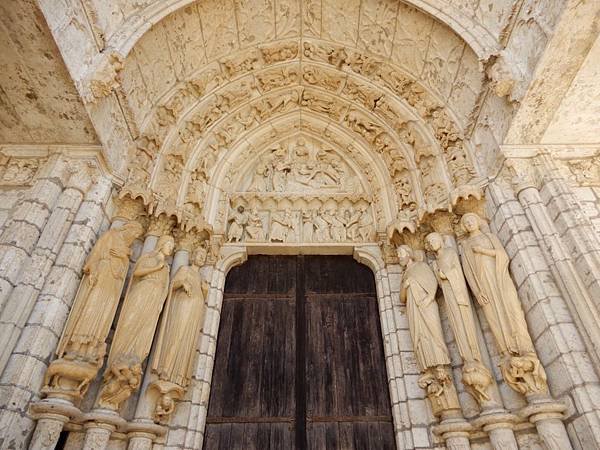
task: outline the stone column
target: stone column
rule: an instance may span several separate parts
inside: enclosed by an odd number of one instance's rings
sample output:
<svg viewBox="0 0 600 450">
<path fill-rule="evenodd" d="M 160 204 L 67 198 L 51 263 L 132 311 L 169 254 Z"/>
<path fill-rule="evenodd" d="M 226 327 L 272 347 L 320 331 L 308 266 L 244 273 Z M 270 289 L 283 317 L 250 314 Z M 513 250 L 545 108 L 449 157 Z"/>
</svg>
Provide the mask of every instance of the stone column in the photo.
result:
<svg viewBox="0 0 600 450">
<path fill-rule="evenodd" d="M 569 310 L 578 327 L 584 339 L 596 366 L 600 367 L 600 329 L 597 324 L 600 323 L 600 313 L 584 284 L 552 220 L 549 215 L 546 207 L 543 203 L 538 189 L 535 170 L 531 160 L 509 160 L 509 164 L 518 175 L 515 179 L 515 193 L 524 210 L 538 241 L 543 244 L 541 248 L 546 250 L 546 260 L 560 288 L 568 302 Z"/>
<path fill-rule="evenodd" d="M 471 448 L 470 443 L 469 436 L 473 429 L 472 425 L 468 423 L 460 414 L 455 417 L 444 417 L 441 422 L 433 427 L 433 432 L 443 439 L 448 450 L 468 450 Z"/>
<path fill-rule="evenodd" d="M 0 397 L 0 434 L 12 436 L 15 448 L 25 448 L 25 444 L 35 429 L 35 404 L 31 408 L 31 413 L 27 413 L 29 405 L 40 399 L 37 391 L 42 384 L 47 364 L 51 360 L 68 314 L 69 309 L 78 287 L 80 274 L 85 258 L 97 236 L 109 222 L 103 211 L 112 190 L 112 182 L 107 178 L 102 178 L 91 189 L 80 206 L 70 229 L 53 266 L 50 270 L 27 322 L 8 361 L 0 379 L 0 383 L 3 387 L 3 393 Z"/>
<path fill-rule="evenodd" d="M 86 421 L 84 426 L 85 432 L 84 444 L 82 450 L 106 450 L 112 433 L 121 428 L 125 428 L 126 421 L 113 411 L 105 410 L 96 410 L 91 413 L 87 414 L 85 418 Z"/>
<path fill-rule="evenodd" d="M 26 269 L 21 271 L 15 286 L 8 298 L 5 306 L 0 315 L 0 342 L 5 343 L 0 349 L 0 374 L 6 365 L 19 337 L 20 333 L 33 309 L 36 300 L 70 229 L 77 211 L 92 181 L 92 174 L 83 166 L 79 164 L 69 168 L 70 176 L 65 189 L 60 195 L 42 231 Z"/>
<path fill-rule="evenodd" d="M 64 187 L 64 182 L 69 178 L 68 162 L 62 155 L 54 154 L 48 161 L 37 176 L 37 180 L 27 193 L 26 197 L 16 209 L 0 237 L 0 306 L 0 310 L 3 310 L 20 274 L 22 267 L 29 259 L 31 254 Z"/>
<path fill-rule="evenodd" d="M 55 401 L 42 401 L 32 406 L 32 412 L 38 421 L 36 428 L 29 447 L 30 450 L 54 450 L 59 439 L 61 432 L 66 422 L 79 415 L 80 411 L 67 401 L 53 400 Z"/>
<path fill-rule="evenodd" d="M 502 409 L 488 410 L 483 412 L 471 423 L 476 427 L 480 428 L 489 435 L 491 445 L 494 450 L 519 450 L 515 437 L 513 429 L 518 417 L 509 413 Z"/>
</svg>

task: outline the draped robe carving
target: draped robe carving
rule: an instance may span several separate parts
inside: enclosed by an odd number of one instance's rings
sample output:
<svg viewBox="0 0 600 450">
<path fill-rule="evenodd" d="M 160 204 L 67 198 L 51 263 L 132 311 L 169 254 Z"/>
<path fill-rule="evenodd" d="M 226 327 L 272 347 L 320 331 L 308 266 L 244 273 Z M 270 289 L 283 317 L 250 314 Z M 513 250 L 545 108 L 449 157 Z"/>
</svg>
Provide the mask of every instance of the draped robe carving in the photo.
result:
<svg viewBox="0 0 600 450">
<path fill-rule="evenodd" d="M 172 253 L 174 246 L 174 239 L 170 236 L 164 236 L 159 239 L 156 250 L 140 256 L 135 266 L 116 329 L 111 348 L 104 377 L 104 382 L 99 401 L 100 406 L 115 409 L 139 387 L 141 380 L 142 364 L 149 354 L 161 310 L 168 293 L 169 281 L 169 267 L 165 258 Z"/>
<path fill-rule="evenodd" d="M 432 263 L 433 268 L 443 292 L 451 327 L 453 331 L 458 350 L 464 363 L 463 370 L 463 383 L 480 402 L 490 400 L 486 390 L 492 381 L 490 372 L 483 366 L 481 354 L 477 338 L 474 316 L 470 302 L 468 288 L 462 270 L 458 253 L 451 246 L 444 246 L 443 237 L 438 233 L 431 233 L 426 238 L 426 247 L 436 254 L 436 261 Z"/>
<path fill-rule="evenodd" d="M 109 230 L 100 237 L 90 253 L 84 266 L 82 279 L 71 311 L 57 349 L 58 359 L 52 362 L 47 371 L 43 391 L 49 395 L 62 393 L 69 398 L 78 398 L 84 395 L 90 382 L 102 364 L 106 349 L 105 341 L 108 335 L 115 314 L 129 265 L 130 247 L 134 240 L 140 236 L 143 230 L 140 224 L 133 221 L 120 227 Z"/>
<path fill-rule="evenodd" d="M 424 262 L 413 260 L 411 256 L 403 256 L 409 250 L 401 247 L 399 251 L 399 258 L 405 258 L 406 269 L 403 275 L 400 296 L 401 302 L 406 303 L 406 310 L 417 363 L 422 371 L 434 366 L 450 364 L 448 353 L 444 340 L 438 308 L 435 297 L 438 285 L 435 275 L 429 266 Z M 400 265 L 404 265 L 402 260 Z"/>
<path fill-rule="evenodd" d="M 461 223 L 468 235 L 462 243 L 462 258 L 465 276 L 488 322 L 498 348 L 504 359 L 501 368 L 505 379 L 512 388 L 521 393 L 543 392 L 547 389 L 545 372 L 538 360 L 527 327 L 524 315 L 515 286 L 509 274 L 509 258 L 501 243 L 495 235 L 480 230 L 480 217 L 473 213 L 469 213 L 462 216 Z M 526 382 L 523 376 L 515 377 L 514 373 L 529 371 L 537 383 Z"/>
<path fill-rule="evenodd" d="M 450 358 L 444 339 L 436 297 L 438 283 L 435 275 L 427 263 L 415 260 L 414 251 L 409 247 L 404 245 L 399 247 L 398 254 L 400 265 L 405 267 L 400 292 L 400 301 L 406 304 L 406 309 L 416 362 L 422 374 L 418 381 L 419 386 L 425 389 L 432 406 L 433 415 L 442 416 L 453 413 L 460 409 L 457 395 L 449 371 L 445 366 L 450 365 Z"/>
</svg>

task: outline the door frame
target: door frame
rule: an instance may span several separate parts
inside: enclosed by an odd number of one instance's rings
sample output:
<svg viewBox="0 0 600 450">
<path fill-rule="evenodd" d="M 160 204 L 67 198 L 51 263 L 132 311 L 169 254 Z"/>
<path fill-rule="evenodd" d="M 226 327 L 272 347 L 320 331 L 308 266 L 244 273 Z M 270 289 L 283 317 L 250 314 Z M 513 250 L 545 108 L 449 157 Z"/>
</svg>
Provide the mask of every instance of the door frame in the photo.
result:
<svg viewBox="0 0 600 450">
<path fill-rule="evenodd" d="M 375 244 L 351 245 L 346 244 L 309 246 L 303 245 L 250 245 L 224 244 L 221 248 L 219 257 L 213 266 L 207 266 L 202 269 L 202 274 L 210 284 L 207 299 L 207 310 L 198 345 L 198 353 L 193 376 L 194 380 L 183 403 L 189 403 L 188 408 L 181 404 L 177 408 L 171 421 L 170 432 L 176 427 L 180 433 L 182 427 L 186 428 L 183 444 L 185 448 L 202 449 L 217 342 L 226 276 L 231 269 L 245 262 L 249 254 L 286 255 L 311 254 L 326 255 L 353 255 L 354 259 L 370 268 L 374 274 L 386 368 L 394 431 L 397 450 L 413 448 L 412 428 L 416 425 L 423 429 L 427 424 L 412 424 L 408 410 L 407 387 L 416 385 L 417 371 L 403 371 L 401 355 L 413 352 L 404 308 L 400 305 L 399 294 L 401 271 L 397 264 L 386 264 L 380 247 Z M 171 441 L 167 437 L 167 446 Z"/>
</svg>

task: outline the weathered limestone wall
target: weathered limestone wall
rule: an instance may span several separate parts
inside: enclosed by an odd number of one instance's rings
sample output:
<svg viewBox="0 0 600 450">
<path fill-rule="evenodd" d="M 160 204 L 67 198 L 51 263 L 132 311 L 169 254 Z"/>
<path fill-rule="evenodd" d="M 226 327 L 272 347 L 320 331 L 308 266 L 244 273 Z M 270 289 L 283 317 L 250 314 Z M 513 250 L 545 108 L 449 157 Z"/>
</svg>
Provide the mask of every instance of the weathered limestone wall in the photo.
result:
<svg viewBox="0 0 600 450">
<path fill-rule="evenodd" d="M 566 424 L 574 449 L 599 448 L 598 434 L 600 423 L 598 412 L 600 393 L 599 377 L 592 361 L 591 349 L 587 346 L 581 333 L 584 328 L 574 317 L 573 308 L 583 308 L 582 304 L 575 304 L 578 294 L 567 288 L 562 278 L 572 256 L 560 249 L 566 244 L 552 228 L 547 220 L 550 216 L 550 207 L 546 206 L 534 187 L 522 190 L 517 199 L 511 186 L 498 181 L 490 185 L 487 192 L 488 210 L 492 228 L 497 232 L 511 258 L 511 270 L 519 291 L 529 328 L 541 361 L 546 369 L 551 395 L 568 403 Z M 544 191 L 552 181 L 550 172 L 549 178 L 539 192 Z M 578 226 L 573 223 L 571 233 Z"/>
<path fill-rule="evenodd" d="M 11 159 L 2 167 L 4 174 L 11 163 L 27 163 L 37 167 L 30 178 L 13 183 L 8 191 L 0 193 L 0 205 L 13 205 L 7 212 L 0 240 L 1 289 L 0 329 L 2 344 L 0 360 L 0 449 L 25 448 L 35 425 L 29 413 L 29 404 L 39 398 L 44 373 L 54 353 L 73 298 L 77 289 L 84 260 L 99 233 L 106 229 L 109 223 L 107 210 L 112 192 L 112 181 L 101 173 L 93 159 L 69 159 L 58 152 L 43 158 Z"/>
</svg>

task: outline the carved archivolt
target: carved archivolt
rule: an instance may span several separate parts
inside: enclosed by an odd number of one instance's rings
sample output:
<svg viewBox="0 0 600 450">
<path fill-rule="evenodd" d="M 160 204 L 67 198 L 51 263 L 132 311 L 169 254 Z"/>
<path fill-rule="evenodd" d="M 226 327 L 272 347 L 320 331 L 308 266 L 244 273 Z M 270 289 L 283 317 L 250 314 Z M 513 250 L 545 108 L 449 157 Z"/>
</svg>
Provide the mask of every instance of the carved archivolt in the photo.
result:
<svg viewBox="0 0 600 450">
<path fill-rule="evenodd" d="M 324 138 L 334 142 L 342 140 L 346 149 L 350 146 L 349 139 L 335 136 L 345 134 L 365 148 L 369 158 L 386 167 L 386 173 L 369 179 L 369 190 L 380 193 L 381 200 L 388 203 L 388 217 L 377 219 L 379 229 L 398 218 L 417 225 L 425 215 L 452 208 L 458 198 L 468 196 L 478 190 L 476 176 L 459 129 L 439 102 L 408 76 L 379 58 L 354 50 L 314 40 L 300 42 L 286 41 L 228 57 L 208 66 L 203 72 L 184 82 L 164 101 L 156 107 L 154 115 L 147 120 L 137 146 L 131 150 L 130 172 L 122 194 L 141 198 L 152 214 L 173 216 L 186 227 L 222 226 L 228 199 L 210 196 L 211 187 L 219 185 L 222 190 L 222 165 L 232 166 L 231 155 L 242 155 L 236 148 L 249 144 L 255 152 L 262 153 L 276 142 L 276 132 L 270 141 L 257 137 L 263 126 L 294 114 L 300 117 L 300 126 L 319 128 L 316 122 L 326 122 L 334 132 Z M 389 186 L 393 196 L 387 199 L 381 192 Z M 227 188 L 223 196 L 230 196 L 237 188 Z M 194 217 L 202 217 L 201 223 L 193 223 Z M 216 219 L 215 210 L 219 210 L 220 224 Z M 263 167 L 255 167 L 259 171 L 273 170 Z M 229 174 L 227 180 L 241 175 Z M 325 193 L 330 188 L 322 184 Z"/>
</svg>

